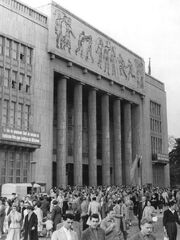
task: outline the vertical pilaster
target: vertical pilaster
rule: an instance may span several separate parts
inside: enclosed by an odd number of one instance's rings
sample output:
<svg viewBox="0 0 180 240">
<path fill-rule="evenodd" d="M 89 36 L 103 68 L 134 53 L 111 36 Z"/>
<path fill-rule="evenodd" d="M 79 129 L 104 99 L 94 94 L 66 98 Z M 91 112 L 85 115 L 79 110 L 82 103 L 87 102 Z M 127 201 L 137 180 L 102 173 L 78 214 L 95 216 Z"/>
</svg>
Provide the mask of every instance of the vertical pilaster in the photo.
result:
<svg viewBox="0 0 180 240">
<path fill-rule="evenodd" d="M 105 93 L 102 97 L 101 101 L 102 107 L 102 181 L 103 185 L 109 185 L 110 183 L 110 139 L 109 114 L 109 96 L 106 94 Z"/>
<path fill-rule="evenodd" d="M 92 186 L 96 186 L 97 184 L 97 129 L 96 110 L 96 91 L 95 89 L 91 89 L 89 92 L 88 101 L 88 134 L 89 132 L 88 140 L 89 148 L 88 152 L 89 156 L 89 185 Z"/>
<path fill-rule="evenodd" d="M 82 185 L 82 84 L 80 83 L 76 83 L 74 87 L 74 184 L 77 185 Z"/>
<path fill-rule="evenodd" d="M 113 113 L 114 127 L 113 132 L 114 130 L 114 165 L 115 181 L 115 185 L 121 185 L 122 183 L 122 161 L 121 144 L 121 104 L 120 99 L 116 99 L 113 104 Z"/>
<path fill-rule="evenodd" d="M 64 75 L 62 78 L 58 80 L 57 85 L 57 186 L 65 186 L 66 184 L 66 140 L 67 142 L 66 135 L 67 113 L 67 79 Z"/>
<path fill-rule="evenodd" d="M 125 164 L 125 171 L 126 185 L 129 185 L 130 183 L 130 168 L 132 164 L 132 138 L 131 121 L 131 104 L 129 102 L 125 102 L 127 103 L 124 103 L 124 154 L 125 160 L 124 158 Z"/>
</svg>

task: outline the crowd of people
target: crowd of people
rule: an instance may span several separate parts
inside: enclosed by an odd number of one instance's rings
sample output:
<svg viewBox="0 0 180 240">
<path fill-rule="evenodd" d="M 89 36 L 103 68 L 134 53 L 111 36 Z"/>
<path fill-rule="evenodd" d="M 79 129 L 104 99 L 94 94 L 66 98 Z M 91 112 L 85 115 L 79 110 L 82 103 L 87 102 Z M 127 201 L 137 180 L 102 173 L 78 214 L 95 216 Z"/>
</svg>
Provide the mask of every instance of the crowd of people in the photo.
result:
<svg viewBox="0 0 180 240">
<path fill-rule="evenodd" d="M 128 231 L 136 217 L 138 220 L 139 232 L 131 238 L 133 240 L 145 238 L 138 238 L 140 233 L 141 236 L 147 235 L 149 239 L 157 239 L 152 235 L 154 225 L 156 224 L 158 213 L 162 213 L 163 215 L 164 236 L 171 240 L 176 240 L 177 232 L 176 222 L 180 224 L 180 189 L 169 189 L 145 186 L 141 188 L 139 187 L 112 186 L 104 187 L 100 186 L 96 187 L 88 187 L 68 186 L 65 188 L 52 188 L 49 193 L 27 195 L 22 199 L 15 195 L 12 199 L 0 198 L 0 239 L 5 232 L 7 240 L 36 240 L 42 237 L 54 240 L 102 240 L 126 240 L 128 236 Z"/>
</svg>

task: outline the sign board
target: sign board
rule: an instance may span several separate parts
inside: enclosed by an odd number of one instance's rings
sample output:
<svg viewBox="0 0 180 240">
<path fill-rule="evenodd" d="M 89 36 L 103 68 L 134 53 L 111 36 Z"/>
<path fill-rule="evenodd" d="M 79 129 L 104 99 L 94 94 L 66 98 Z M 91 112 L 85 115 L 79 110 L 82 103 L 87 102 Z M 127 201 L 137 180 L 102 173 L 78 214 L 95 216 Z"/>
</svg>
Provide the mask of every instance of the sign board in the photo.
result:
<svg viewBox="0 0 180 240">
<path fill-rule="evenodd" d="M 21 130 L 15 129 L 4 127 L 3 126 L 0 130 L 0 138 L 3 140 L 7 140 L 11 141 L 20 142 L 26 143 L 39 145 L 40 143 L 40 133 L 32 132 Z"/>
</svg>

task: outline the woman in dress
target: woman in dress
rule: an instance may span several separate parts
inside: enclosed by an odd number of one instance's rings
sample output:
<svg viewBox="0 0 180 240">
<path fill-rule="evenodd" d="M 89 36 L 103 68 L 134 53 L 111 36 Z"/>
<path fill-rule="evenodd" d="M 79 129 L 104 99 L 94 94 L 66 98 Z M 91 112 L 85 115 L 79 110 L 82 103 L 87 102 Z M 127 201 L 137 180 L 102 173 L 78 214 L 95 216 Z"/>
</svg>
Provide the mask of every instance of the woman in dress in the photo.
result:
<svg viewBox="0 0 180 240">
<path fill-rule="evenodd" d="M 18 208 L 15 204 L 14 206 L 13 204 L 12 209 L 8 216 L 8 221 L 10 221 L 9 231 L 7 236 L 6 240 L 20 240 L 20 236 L 21 226 L 20 221 L 21 223 L 21 212 L 20 214 L 17 210 Z"/>
<path fill-rule="evenodd" d="M 143 211 L 143 215 L 141 216 L 144 218 L 150 218 L 152 221 L 152 217 L 156 215 L 156 211 L 154 207 L 152 206 L 150 201 L 148 200 L 146 203 L 146 205 Z"/>
</svg>

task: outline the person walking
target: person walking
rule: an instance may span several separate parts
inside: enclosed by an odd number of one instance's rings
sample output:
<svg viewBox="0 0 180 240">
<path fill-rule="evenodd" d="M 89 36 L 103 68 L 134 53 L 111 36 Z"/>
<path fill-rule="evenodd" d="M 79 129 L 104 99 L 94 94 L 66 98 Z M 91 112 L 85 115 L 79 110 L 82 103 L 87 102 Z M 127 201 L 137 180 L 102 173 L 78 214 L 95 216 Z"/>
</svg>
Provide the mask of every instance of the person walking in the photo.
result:
<svg viewBox="0 0 180 240">
<path fill-rule="evenodd" d="M 17 206 L 14 204 L 13 203 L 12 209 L 8 216 L 8 222 L 10 222 L 10 224 L 8 234 L 6 240 L 20 240 L 21 223 L 21 213 L 18 212 L 17 209 L 18 211 L 18 206 Z"/>
<path fill-rule="evenodd" d="M 79 240 L 77 234 L 72 228 L 74 218 L 73 214 L 68 213 L 63 215 L 63 226 L 59 229 L 53 232 L 51 240 Z"/>
<path fill-rule="evenodd" d="M 99 226 L 100 218 L 98 213 L 95 213 L 90 216 L 90 224 L 88 229 L 87 227 L 87 229 L 83 231 L 81 240 L 105 240 L 105 231 L 101 228 Z"/>
<path fill-rule="evenodd" d="M 130 240 L 141 240 L 139 239 L 146 240 L 156 240 L 156 237 L 152 234 L 153 228 L 153 221 L 149 218 L 142 218 L 140 226 L 141 226 L 141 230 L 131 237 Z"/>
<path fill-rule="evenodd" d="M 22 240 L 38 240 L 38 230 L 37 232 L 38 220 L 37 216 L 33 211 L 33 207 L 29 205 L 28 207 L 27 205 L 27 212 L 28 212 L 25 218 L 25 219 L 23 227 L 24 231 L 24 239 Z"/>
<path fill-rule="evenodd" d="M 176 209 L 176 202 L 174 201 L 169 201 L 168 206 L 169 207 L 165 212 L 164 210 L 163 218 L 163 222 L 165 237 L 166 235 L 169 239 L 170 240 L 176 240 L 177 238 L 177 227 L 176 223 L 180 224 L 180 220 L 178 215 L 175 209 Z"/>
</svg>

